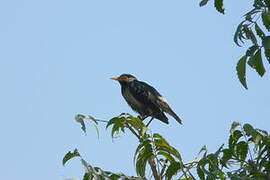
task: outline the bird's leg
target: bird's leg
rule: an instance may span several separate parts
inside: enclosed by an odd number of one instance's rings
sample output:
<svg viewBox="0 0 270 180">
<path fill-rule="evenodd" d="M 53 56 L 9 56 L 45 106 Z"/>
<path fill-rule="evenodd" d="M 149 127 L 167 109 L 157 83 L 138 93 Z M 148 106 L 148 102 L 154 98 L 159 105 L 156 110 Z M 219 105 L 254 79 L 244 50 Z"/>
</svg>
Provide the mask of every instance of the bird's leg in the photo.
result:
<svg viewBox="0 0 270 180">
<path fill-rule="evenodd" d="M 148 127 L 154 118 L 153 116 L 147 124 L 146 127 Z"/>
</svg>

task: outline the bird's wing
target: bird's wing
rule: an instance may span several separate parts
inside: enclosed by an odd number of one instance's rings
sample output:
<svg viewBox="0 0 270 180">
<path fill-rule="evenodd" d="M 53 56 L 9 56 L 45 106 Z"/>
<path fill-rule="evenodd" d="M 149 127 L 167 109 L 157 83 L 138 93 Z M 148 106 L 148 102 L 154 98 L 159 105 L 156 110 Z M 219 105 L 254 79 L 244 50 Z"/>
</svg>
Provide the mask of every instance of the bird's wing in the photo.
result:
<svg viewBox="0 0 270 180">
<path fill-rule="evenodd" d="M 169 114 L 175 118 L 181 125 L 182 123 L 182 122 L 180 118 L 177 115 L 170 107 L 168 102 L 156 89 L 144 82 L 140 82 L 144 87 L 145 85 L 145 89 L 148 89 L 148 99 L 158 108 L 163 112 L 163 111 Z"/>
<path fill-rule="evenodd" d="M 158 107 L 162 109 L 164 112 L 164 108 L 169 108 L 168 102 L 156 89 L 144 82 L 140 82 L 141 86 L 143 86 L 146 90 L 147 92 L 145 93 L 147 97 L 149 100 L 150 101 Z"/>
<path fill-rule="evenodd" d="M 160 109 L 157 100 L 158 96 L 161 96 L 153 87 L 144 82 L 139 81 L 135 80 L 137 81 L 133 81 L 133 82 L 131 85 L 130 91 L 133 96 L 140 102 L 153 109 L 160 111 Z"/>
</svg>

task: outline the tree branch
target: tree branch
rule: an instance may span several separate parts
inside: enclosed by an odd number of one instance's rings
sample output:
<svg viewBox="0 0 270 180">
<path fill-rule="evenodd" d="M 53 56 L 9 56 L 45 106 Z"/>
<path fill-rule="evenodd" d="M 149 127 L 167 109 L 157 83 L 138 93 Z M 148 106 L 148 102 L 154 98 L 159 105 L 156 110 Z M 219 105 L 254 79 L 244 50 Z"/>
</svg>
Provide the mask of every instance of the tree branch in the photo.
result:
<svg viewBox="0 0 270 180">
<path fill-rule="evenodd" d="M 157 169 L 156 163 L 153 156 L 148 160 L 148 162 L 149 164 L 153 173 L 153 175 L 155 179 L 156 180 L 161 180 L 161 177 L 158 172 Z"/>
<path fill-rule="evenodd" d="M 161 180 L 161 177 L 157 170 L 157 166 L 155 161 L 155 157 L 152 156 L 148 161 L 149 164 L 151 168 L 151 170 L 155 179 L 156 180 Z M 141 138 L 132 127 L 130 127 L 128 123 L 126 123 L 127 129 L 128 127 L 130 131 L 137 137 L 140 142 Z"/>
<path fill-rule="evenodd" d="M 140 140 L 140 137 L 132 127 L 131 128 L 127 122 L 126 125 L 133 134 Z"/>
</svg>

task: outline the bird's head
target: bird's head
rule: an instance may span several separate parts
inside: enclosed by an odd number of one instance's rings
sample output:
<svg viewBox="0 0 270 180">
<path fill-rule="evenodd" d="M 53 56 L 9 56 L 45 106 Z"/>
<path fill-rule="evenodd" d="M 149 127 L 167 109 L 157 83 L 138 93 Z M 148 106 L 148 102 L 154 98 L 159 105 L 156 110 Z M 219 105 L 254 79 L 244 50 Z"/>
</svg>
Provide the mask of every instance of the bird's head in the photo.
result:
<svg viewBox="0 0 270 180">
<path fill-rule="evenodd" d="M 115 78 L 111 78 L 112 80 L 116 80 L 117 81 L 121 84 L 129 83 L 137 79 L 135 78 L 137 77 L 132 76 L 134 75 L 127 74 L 124 74 L 120 75 L 121 76 Z"/>
</svg>

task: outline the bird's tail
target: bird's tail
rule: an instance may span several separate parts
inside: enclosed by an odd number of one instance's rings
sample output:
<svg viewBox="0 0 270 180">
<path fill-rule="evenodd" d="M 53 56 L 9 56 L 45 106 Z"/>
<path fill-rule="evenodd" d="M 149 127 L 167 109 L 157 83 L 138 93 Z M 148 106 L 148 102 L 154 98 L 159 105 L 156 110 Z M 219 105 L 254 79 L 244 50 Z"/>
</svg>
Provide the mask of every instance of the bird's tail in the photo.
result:
<svg viewBox="0 0 270 180">
<path fill-rule="evenodd" d="M 182 124 L 182 120 L 178 117 L 176 113 L 172 112 L 174 111 L 170 109 L 166 112 L 169 114 L 173 117 L 174 117 L 174 119 L 180 123 L 181 124 Z"/>
<path fill-rule="evenodd" d="M 160 113 L 156 115 L 155 118 L 158 119 L 163 122 L 167 124 L 169 124 L 168 119 L 165 115 L 164 113 Z"/>
</svg>

